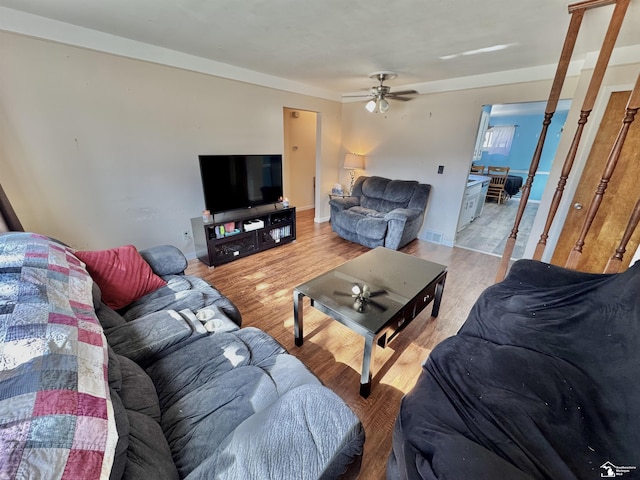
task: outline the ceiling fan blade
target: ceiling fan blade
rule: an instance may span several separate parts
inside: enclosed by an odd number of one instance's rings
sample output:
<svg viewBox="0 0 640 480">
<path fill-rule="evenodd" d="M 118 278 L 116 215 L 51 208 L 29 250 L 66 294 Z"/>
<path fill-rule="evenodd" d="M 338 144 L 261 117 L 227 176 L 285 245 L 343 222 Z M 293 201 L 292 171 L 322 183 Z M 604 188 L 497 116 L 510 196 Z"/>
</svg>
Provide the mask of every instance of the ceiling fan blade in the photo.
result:
<svg viewBox="0 0 640 480">
<path fill-rule="evenodd" d="M 374 98 L 375 96 L 374 94 L 370 93 L 366 94 L 348 95 L 342 95 L 342 98 Z"/>
<path fill-rule="evenodd" d="M 411 95 L 418 94 L 418 91 L 414 90 L 403 90 L 399 91 L 392 91 L 388 94 L 391 95 Z"/>
<path fill-rule="evenodd" d="M 392 96 L 386 96 L 385 98 L 396 101 L 400 101 L 404 102 L 412 100 L 412 98 L 406 97 L 396 96 L 390 95 Z"/>
</svg>

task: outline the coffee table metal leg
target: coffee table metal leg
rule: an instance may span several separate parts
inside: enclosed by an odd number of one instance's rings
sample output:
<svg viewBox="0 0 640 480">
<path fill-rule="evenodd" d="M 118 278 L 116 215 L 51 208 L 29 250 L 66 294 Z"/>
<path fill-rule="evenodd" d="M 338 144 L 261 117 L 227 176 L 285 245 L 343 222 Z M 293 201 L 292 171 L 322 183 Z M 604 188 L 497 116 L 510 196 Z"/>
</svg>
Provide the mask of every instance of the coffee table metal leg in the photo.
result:
<svg viewBox="0 0 640 480">
<path fill-rule="evenodd" d="M 372 336 L 366 336 L 365 339 L 362 370 L 361 376 L 360 395 L 365 398 L 369 396 L 371 389 L 371 383 L 372 379 L 371 368 L 375 346 L 374 337 Z"/>
<path fill-rule="evenodd" d="M 432 311 L 431 316 L 433 317 L 437 317 L 439 313 L 439 310 L 443 292 L 446 278 L 446 273 L 437 285 L 436 284 L 435 294 Z"/>
<path fill-rule="evenodd" d="M 304 294 L 294 291 L 293 295 L 294 307 L 294 337 L 296 346 L 301 346 L 303 343 L 303 300 Z"/>
</svg>

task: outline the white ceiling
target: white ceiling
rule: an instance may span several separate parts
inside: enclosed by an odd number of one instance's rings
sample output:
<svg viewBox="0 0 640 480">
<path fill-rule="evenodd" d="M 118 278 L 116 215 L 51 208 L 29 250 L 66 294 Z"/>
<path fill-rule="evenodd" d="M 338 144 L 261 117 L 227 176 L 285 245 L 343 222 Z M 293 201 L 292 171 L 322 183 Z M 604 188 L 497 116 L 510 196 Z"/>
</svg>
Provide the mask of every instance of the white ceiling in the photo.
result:
<svg viewBox="0 0 640 480">
<path fill-rule="evenodd" d="M 501 72 L 546 66 L 551 75 L 558 60 L 570 18 L 565 0 L 395 0 L 16 0 L 0 0 L 0 29 L 82 45 L 82 37 L 91 38 L 93 30 L 111 35 L 101 37 L 101 46 L 119 37 L 135 41 L 127 49 L 140 48 L 140 43 L 162 48 L 161 52 L 192 56 L 235 67 L 235 78 L 254 72 L 311 88 L 337 98 L 342 94 L 364 91 L 374 84 L 368 77 L 372 71 L 393 70 L 400 75 L 388 83 L 394 89 L 419 86 L 449 79 L 479 76 Z M 588 11 L 583 22 L 573 58 L 582 61 L 588 53 L 598 51 L 614 6 L 605 6 Z M 640 45 L 640 0 L 632 0 L 616 46 Z M 508 46 L 501 50 L 472 54 L 462 54 L 498 45 Z M 33 15 L 50 19 L 48 23 Z M 49 32 L 42 36 L 38 29 Z M 89 48 L 101 48 L 89 43 Z"/>
</svg>

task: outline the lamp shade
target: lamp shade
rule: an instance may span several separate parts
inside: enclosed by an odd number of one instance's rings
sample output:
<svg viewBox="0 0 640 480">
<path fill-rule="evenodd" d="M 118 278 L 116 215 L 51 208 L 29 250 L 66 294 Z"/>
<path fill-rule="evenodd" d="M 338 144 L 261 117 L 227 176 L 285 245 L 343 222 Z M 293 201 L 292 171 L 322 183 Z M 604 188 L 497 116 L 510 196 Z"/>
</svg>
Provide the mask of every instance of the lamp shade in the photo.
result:
<svg viewBox="0 0 640 480">
<path fill-rule="evenodd" d="M 351 153 L 347 153 L 345 157 L 344 165 L 344 169 L 364 169 L 364 155 L 362 155 Z"/>
</svg>

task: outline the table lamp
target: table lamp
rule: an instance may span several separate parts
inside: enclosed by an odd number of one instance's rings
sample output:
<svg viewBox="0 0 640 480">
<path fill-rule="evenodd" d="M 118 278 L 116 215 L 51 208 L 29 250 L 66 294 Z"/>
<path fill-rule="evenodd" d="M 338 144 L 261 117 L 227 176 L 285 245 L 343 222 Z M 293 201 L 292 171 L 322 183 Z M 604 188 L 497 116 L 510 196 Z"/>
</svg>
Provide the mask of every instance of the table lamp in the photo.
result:
<svg viewBox="0 0 640 480">
<path fill-rule="evenodd" d="M 364 155 L 362 155 L 351 153 L 347 153 L 345 157 L 344 165 L 344 169 L 350 170 L 350 175 L 351 181 L 350 183 L 349 194 L 351 194 L 353 189 L 356 174 L 356 170 L 364 168 Z"/>
</svg>

